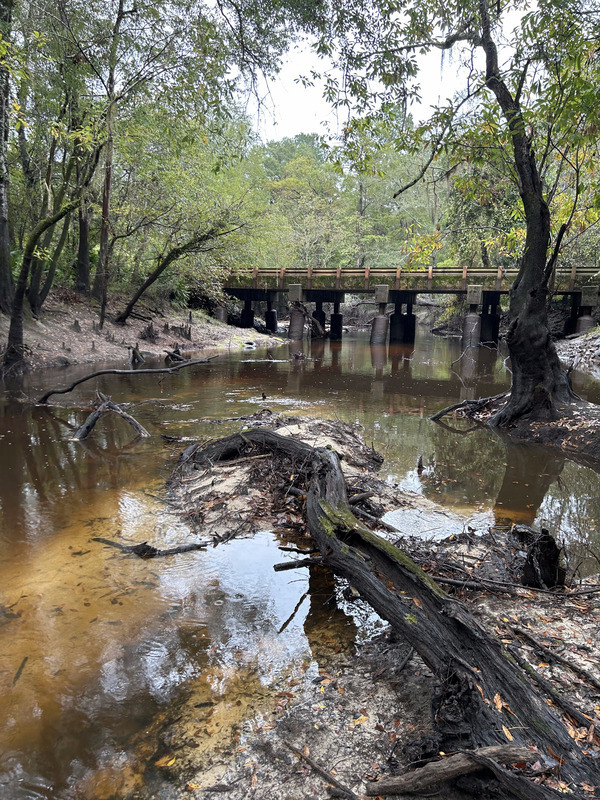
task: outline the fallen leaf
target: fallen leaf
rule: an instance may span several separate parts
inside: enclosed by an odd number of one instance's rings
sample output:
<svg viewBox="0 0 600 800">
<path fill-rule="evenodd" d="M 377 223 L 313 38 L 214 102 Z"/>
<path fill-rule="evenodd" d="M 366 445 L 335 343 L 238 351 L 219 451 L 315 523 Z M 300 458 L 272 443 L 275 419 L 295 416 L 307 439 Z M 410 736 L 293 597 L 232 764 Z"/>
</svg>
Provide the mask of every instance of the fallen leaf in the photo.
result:
<svg viewBox="0 0 600 800">
<path fill-rule="evenodd" d="M 504 725 L 502 725 L 502 729 L 506 737 L 509 741 L 513 741 L 514 739 L 513 735 L 510 732 L 508 728 Z"/>
<path fill-rule="evenodd" d="M 155 767 L 165 767 L 170 766 L 174 763 L 176 759 L 173 754 L 167 754 L 155 762 Z"/>
</svg>

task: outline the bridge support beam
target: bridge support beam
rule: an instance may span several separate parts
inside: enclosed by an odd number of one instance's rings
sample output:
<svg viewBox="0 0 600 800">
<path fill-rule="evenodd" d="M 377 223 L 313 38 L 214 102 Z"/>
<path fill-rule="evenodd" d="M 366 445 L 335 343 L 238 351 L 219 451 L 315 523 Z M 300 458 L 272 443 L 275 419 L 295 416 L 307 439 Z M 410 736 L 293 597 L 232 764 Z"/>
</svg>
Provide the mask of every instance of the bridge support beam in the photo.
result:
<svg viewBox="0 0 600 800">
<path fill-rule="evenodd" d="M 389 339 L 390 343 L 400 343 L 411 344 L 415 342 L 416 322 L 416 317 L 413 311 L 413 302 L 416 301 L 416 294 L 408 293 L 403 293 L 395 299 L 395 309 L 390 318 L 390 334 Z M 403 306 L 406 305 L 406 312 L 403 314 Z"/>
<path fill-rule="evenodd" d="M 330 340 L 338 341 L 342 339 L 343 321 L 343 316 L 340 312 L 340 302 L 334 302 L 334 311 L 330 317 Z"/>
<path fill-rule="evenodd" d="M 593 309 L 598 306 L 598 286 L 582 287 L 580 303 L 580 314 L 577 320 L 576 333 L 583 333 L 594 327 L 595 322 L 592 316 Z"/>
<path fill-rule="evenodd" d="M 254 312 L 252 308 L 252 300 L 246 299 L 244 303 L 244 307 L 241 313 L 240 326 L 243 328 L 249 328 L 253 327 L 254 323 Z"/>
<path fill-rule="evenodd" d="M 292 309 L 290 312 L 290 321 L 288 331 L 288 339 L 295 341 L 302 341 L 304 334 L 304 329 L 305 321 L 304 314 L 300 311 L 296 309 Z"/>
<path fill-rule="evenodd" d="M 313 318 L 318 321 L 322 328 L 325 329 L 326 315 L 323 309 L 323 301 L 316 301 L 315 305 L 316 307 L 312 314 Z"/>
<path fill-rule="evenodd" d="M 498 344 L 500 319 L 498 309 L 500 299 L 499 292 L 495 291 L 484 291 L 482 300 L 481 329 L 480 339 L 481 343 L 494 344 Z"/>
<path fill-rule="evenodd" d="M 277 333 L 278 323 L 277 310 L 272 308 L 272 300 L 267 300 L 267 310 L 265 316 L 265 326 L 267 330 L 273 333 Z"/>
<path fill-rule="evenodd" d="M 378 313 L 372 321 L 370 340 L 370 345 L 386 345 L 388 337 L 389 321 L 386 311 L 389 295 L 389 287 L 386 285 L 377 285 L 375 288 L 375 302 L 379 305 Z"/>
</svg>

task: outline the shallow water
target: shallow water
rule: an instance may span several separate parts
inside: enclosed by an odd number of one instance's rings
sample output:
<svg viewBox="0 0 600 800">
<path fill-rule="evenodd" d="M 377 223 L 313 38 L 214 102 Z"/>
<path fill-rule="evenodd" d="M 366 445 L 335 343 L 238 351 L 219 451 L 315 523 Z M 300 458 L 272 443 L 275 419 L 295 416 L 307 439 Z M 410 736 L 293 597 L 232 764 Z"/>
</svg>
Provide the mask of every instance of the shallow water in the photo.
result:
<svg viewBox="0 0 600 800">
<path fill-rule="evenodd" d="M 209 420 L 240 416 L 267 407 L 276 412 L 339 418 L 361 427 L 364 438 L 385 456 L 383 473 L 391 481 L 436 501 L 445 514 L 397 518 L 401 529 L 437 538 L 469 525 L 479 529 L 519 521 L 545 525 L 566 542 L 572 560 L 585 557 L 591 570 L 599 553 L 600 483 L 598 474 L 543 448 L 508 444 L 494 432 L 445 419 L 447 428 L 426 419 L 437 410 L 466 398 L 497 393 L 509 383 L 502 358 L 484 348 L 467 360 L 457 343 L 420 334 L 415 348 L 370 348 L 365 338 L 348 338 L 341 344 L 325 342 L 222 354 L 213 362 L 168 376 L 103 376 L 53 400 L 61 405 L 43 408 L 6 399 L 0 403 L 0 544 L 0 795 L 4 800 L 124 797 L 142 782 L 145 767 L 155 757 L 160 719 L 187 693 L 209 710 L 225 741 L 281 673 L 326 663 L 329 654 L 354 642 L 357 624 L 335 602 L 333 587 L 325 576 L 302 570 L 275 574 L 271 565 L 285 558 L 269 530 L 212 549 L 144 562 L 92 541 L 94 536 L 134 543 L 147 540 L 161 546 L 190 540 L 191 533 L 157 497 L 183 445 L 167 443 L 159 434 L 213 438 L 240 428 L 238 422 L 213 423 Z M 68 439 L 82 421 L 96 389 L 135 406 L 129 410 L 153 435 L 150 440 L 134 440 L 127 424 L 112 415 L 103 417 L 91 437 L 81 444 Z M 52 386 L 67 385 L 91 369 L 83 367 L 31 375 L 19 390 L 33 398 Z M 586 379 L 575 387 L 595 400 L 598 386 Z"/>
</svg>

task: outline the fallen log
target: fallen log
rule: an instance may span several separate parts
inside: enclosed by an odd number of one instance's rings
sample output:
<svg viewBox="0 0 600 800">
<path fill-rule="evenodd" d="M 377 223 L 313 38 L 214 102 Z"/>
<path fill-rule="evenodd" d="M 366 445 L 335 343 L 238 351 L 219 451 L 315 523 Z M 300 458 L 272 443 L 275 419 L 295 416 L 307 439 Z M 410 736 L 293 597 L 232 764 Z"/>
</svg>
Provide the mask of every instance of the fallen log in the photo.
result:
<svg viewBox="0 0 600 800">
<path fill-rule="evenodd" d="M 71 392 L 76 386 L 93 378 L 108 374 L 125 375 L 155 374 L 164 373 L 174 373 L 183 368 L 207 363 L 218 356 L 214 355 L 206 358 L 189 361 L 170 367 L 159 368 L 131 369 L 124 370 L 120 369 L 108 369 L 96 371 L 85 376 L 77 380 L 67 387 L 62 389 L 52 389 L 43 394 L 37 402 L 41 404 L 47 403 L 49 398 L 56 394 L 63 394 Z"/>
<path fill-rule="evenodd" d="M 382 617 L 389 621 L 395 631 L 413 648 L 437 678 L 438 686 L 432 702 L 432 717 L 440 751 L 462 751 L 509 744 L 536 750 L 541 762 L 560 767 L 561 781 L 580 794 L 577 784 L 600 784 L 600 766 L 592 754 L 579 748 L 559 712 L 549 706 L 546 698 L 499 639 L 490 634 L 462 603 L 448 595 L 402 551 L 365 527 L 353 514 L 348 502 L 344 478 L 337 455 L 327 448 L 317 448 L 266 429 L 254 429 L 218 440 L 189 454 L 184 468 L 201 468 L 225 460 L 267 451 L 289 462 L 298 484 L 303 476 L 306 492 L 306 513 L 309 529 L 326 565 L 349 581 Z M 486 756 L 479 761 L 491 768 L 506 797 L 554 798 L 560 796 L 552 787 L 534 785 L 524 775 L 507 770 Z"/>
<path fill-rule="evenodd" d="M 529 762 L 537 759 L 537 754 L 527 748 L 508 745 L 483 747 L 477 751 L 456 753 L 440 760 L 432 762 L 404 774 L 374 782 L 366 783 L 366 795 L 371 796 L 392 794 L 415 793 L 455 778 L 464 775 L 483 769 L 487 766 L 480 761 L 481 757 L 490 759 L 497 763 L 508 763 Z"/>
<path fill-rule="evenodd" d="M 132 416 L 123 410 L 119 405 L 114 403 L 111 398 L 107 398 L 98 393 L 101 403 L 87 418 L 84 422 L 71 438 L 73 440 L 83 440 L 90 434 L 101 416 L 104 412 L 111 411 L 117 414 L 130 424 L 141 438 L 150 438 L 151 434 Z"/>
</svg>

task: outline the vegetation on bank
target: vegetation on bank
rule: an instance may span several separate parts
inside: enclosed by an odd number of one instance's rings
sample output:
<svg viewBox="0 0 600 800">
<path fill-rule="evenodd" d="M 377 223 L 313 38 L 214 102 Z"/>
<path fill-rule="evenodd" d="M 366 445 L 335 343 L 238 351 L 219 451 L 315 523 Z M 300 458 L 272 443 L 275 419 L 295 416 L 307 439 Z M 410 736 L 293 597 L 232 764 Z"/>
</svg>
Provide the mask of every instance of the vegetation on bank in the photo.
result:
<svg viewBox="0 0 600 800">
<path fill-rule="evenodd" d="M 3 367 L 21 369 L 25 357 L 23 321 L 26 303 L 38 318 L 53 287 L 66 286 L 97 299 L 100 328 L 109 314 L 125 324 L 140 296 L 152 291 L 182 302 L 209 305 L 220 300 L 224 277 L 260 266 L 351 267 L 415 264 L 517 265 L 520 271 L 511 291 L 509 344 L 514 380 L 510 403 L 494 420 L 503 425 L 533 409 L 540 386 L 553 407 L 572 399 L 547 331 L 546 303 L 558 261 L 594 264 L 600 207 L 597 165 L 598 16 L 590 0 L 493 7 L 485 0 L 426 3 L 414 0 L 402 8 L 375 0 L 367 6 L 342 0 L 324 2 L 206 3 L 201 0 L 150 3 L 115 0 L 96 6 L 81 2 L 2 0 L 0 14 L 0 309 L 11 318 Z M 264 145 L 258 141 L 242 108 L 244 95 L 259 91 L 261 76 L 274 75 L 290 45 L 308 35 L 325 62 L 322 78 L 329 101 L 350 111 L 345 128 L 325 143 L 309 135 Z M 426 120 L 412 102 L 420 93 L 419 55 L 441 53 L 452 53 L 453 96 L 434 107 Z M 127 299 L 117 308 L 110 303 L 115 291 Z"/>
</svg>

